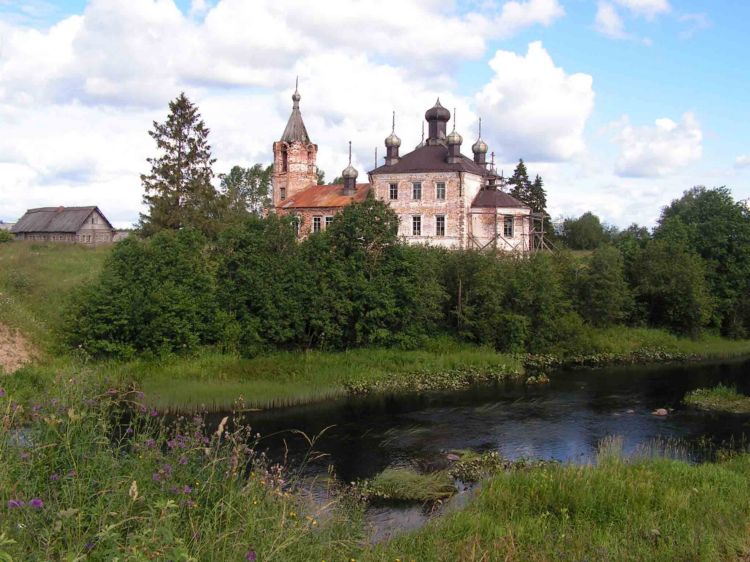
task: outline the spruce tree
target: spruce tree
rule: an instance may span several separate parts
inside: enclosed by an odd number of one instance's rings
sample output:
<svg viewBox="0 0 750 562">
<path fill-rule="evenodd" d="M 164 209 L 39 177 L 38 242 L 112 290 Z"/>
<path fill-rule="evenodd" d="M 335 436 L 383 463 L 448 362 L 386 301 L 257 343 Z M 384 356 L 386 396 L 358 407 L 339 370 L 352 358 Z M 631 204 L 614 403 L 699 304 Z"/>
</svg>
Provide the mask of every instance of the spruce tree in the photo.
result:
<svg viewBox="0 0 750 562">
<path fill-rule="evenodd" d="M 546 214 L 546 195 L 542 178 L 538 175 L 536 175 L 534 182 L 530 185 L 529 200 L 525 202 L 531 207 L 533 212 Z"/>
<path fill-rule="evenodd" d="M 156 141 L 159 157 L 146 159 L 151 166 L 151 173 L 140 175 L 145 192 L 143 199 L 149 210 L 140 216 L 140 227 L 143 234 L 149 236 L 162 230 L 178 230 L 191 227 L 208 235 L 216 234 L 218 226 L 218 216 L 220 212 L 220 197 L 211 182 L 213 178 L 211 148 L 207 140 L 209 130 L 202 120 L 197 107 L 183 93 L 168 105 L 170 112 L 164 124 L 155 121 L 149 135 Z"/>
<path fill-rule="evenodd" d="M 511 195 L 515 198 L 524 203 L 530 206 L 531 192 L 531 184 L 524 161 L 520 159 L 518 164 L 515 169 L 513 175 L 509 178 L 508 183 L 511 187 Z"/>
</svg>

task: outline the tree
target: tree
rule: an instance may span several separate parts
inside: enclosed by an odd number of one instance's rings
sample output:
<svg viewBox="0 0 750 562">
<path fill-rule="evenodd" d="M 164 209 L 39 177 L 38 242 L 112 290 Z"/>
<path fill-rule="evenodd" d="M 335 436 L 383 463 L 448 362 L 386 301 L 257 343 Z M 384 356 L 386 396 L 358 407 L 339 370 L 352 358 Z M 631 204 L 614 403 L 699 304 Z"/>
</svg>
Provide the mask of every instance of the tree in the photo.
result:
<svg viewBox="0 0 750 562">
<path fill-rule="evenodd" d="M 654 232 L 654 237 L 674 245 L 683 244 L 691 251 L 697 253 L 704 261 L 709 288 L 717 303 L 717 316 L 714 321 L 725 335 L 743 337 L 750 329 L 750 318 L 743 316 L 741 303 L 745 301 L 748 293 L 750 274 L 750 214 L 745 206 L 733 199 L 730 191 L 725 187 L 710 189 L 703 186 L 698 186 L 685 192 L 681 198 L 674 201 L 664 209 Z"/>
<path fill-rule="evenodd" d="M 623 257 L 619 250 L 612 246 L 601 246 L 595 250 L 588 268 L 581 277 L 578 302 L 581 315 L 591 324 L 595 326 L 604 327 L 620 323 L 626 319 L 632 307 L 632 296 L 625 279 Z"/>
<path fill-rule="evenodd" d="M 606 242 L 608 238 L 603 225 L 598 217 L 590 212 L 586 212 L 578 218 L 566 218 L 563 224 L 563 233 L 562 238 L 569 248 L 576 250 L 591 250 L 596 248 Z"/>
<path fill-rule="evenodd" d="M 195 105 L 183 93 L 168 105 L 170 112 L 165 123 L 154 122 L 149 134 L 156 142 L 160 157 L 146 159 L 151 166 L 151 173 L 140 175 L 145 192 L 143 200 L 148 207 L 148 213 L 140 215 L 140 228 L 144 235 L 149 236 L 161 230 L 177 230 L 185 228 L 192 228 L 213 236 L 217 230 L 220 205 L 218 194 L 212 184 L 213 176 L 211 150 L 208 140 L 209 129 L 205 126 Z"/>
<path fill-rule="evenodd" d="M 325 185 L 325 172 L 322 170 L 318 168 L 316 173 L 317 179 L 317 185 Z"/>
<path fill-rule="evenodd" d="M 649 324 L 665 327 L 677 333 L 697 336 L 711 318 L 713 303 L 706 281 L 704 264 L 700 257 L 682 245 L 670 243 L 664 240 L 654 240 L 648 243 L 635 267 L 635 296 Z"/>
<path fill-rule="evenodd" d="M 220 188 L 229 216 L 236 217 L 242 217 L 251 214 L 259 215 L 271 206 L 271 186 L 272 166 L 263 167 L 260 163 L 248 168 L 244 168 L 240 166 L 234 166 L 229 173 L 220 175 L 221 184 Z"/>
<path fill-rule="evenodd" d="M 336 185 L 343 184 L 344 182 L 343 177 L 339 176 L 337 176 L 331 181 L 329 185 Z"/>
<path fill-rule="evenodd" d="M 537 174 L 534 181 L 530 186 L 529 199 L 526 203 L 531 207 L 533 212 L 546 215 L 546 192 L 544 189 L 543 179 Z"/>
<path fill-rule="evenodd" d="M 523 160 L 519 158 L 519 162 L 514 171 L 513 175 L 509 178 L 508 183 L 511 187 L 511 195 L 520 201 L 530 206 L 532 197 L 531 188 L 531 183 L 529 179 L 526 167 Z"/>
</svg>

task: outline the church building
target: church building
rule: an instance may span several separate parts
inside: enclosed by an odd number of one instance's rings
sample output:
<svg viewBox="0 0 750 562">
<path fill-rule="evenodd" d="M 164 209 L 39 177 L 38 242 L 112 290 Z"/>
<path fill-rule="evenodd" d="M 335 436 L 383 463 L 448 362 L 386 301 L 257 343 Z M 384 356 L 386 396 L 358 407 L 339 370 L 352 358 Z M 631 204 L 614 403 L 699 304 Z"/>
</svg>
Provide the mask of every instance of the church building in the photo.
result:
<svg viewBox="0 0 750 562">
<path fill-rule="evenodd" d="M 481 120 L 479 137 L 472 146 L 473 159 L 461 154 L 463 138 L 455 129 L 445 134 L 452 114 L 438 102 L 425 113 L 429 136 L 410 152 L 400 156 L 401 141 L 395 133 L 395 126 L 385 140 L 386 154 L 384 164 L 368 172 L 367 183 L 356 183 L 359 173 L 351 164 L 351 145 L 348 165 L 342 172 L 343 183 L 334 185 L 317 185 L 317 145 L 311 142 L 303 121 L 299 106 L 301 95 L 295 89 L 291 115 L 280 140 L 274 143 L 273 200 L 275 213 L 295 215 L 298 219 L 298 234 L 300 238 L 325 230 L 337 213 L 347 205 L 364 200 L 370 193 L 389 204 L 400 219 L 399 235 L 409 243 L 434 245 L 454 249 L 494 249 L 525 254 L 537 247 L 535 221 L 539 219 L 528 206 L 514 198 L 505 191 L 505 180 L 497 174 L 494 164 L 486 161 L 488 147 L 481 137 Z"/>
</svg>

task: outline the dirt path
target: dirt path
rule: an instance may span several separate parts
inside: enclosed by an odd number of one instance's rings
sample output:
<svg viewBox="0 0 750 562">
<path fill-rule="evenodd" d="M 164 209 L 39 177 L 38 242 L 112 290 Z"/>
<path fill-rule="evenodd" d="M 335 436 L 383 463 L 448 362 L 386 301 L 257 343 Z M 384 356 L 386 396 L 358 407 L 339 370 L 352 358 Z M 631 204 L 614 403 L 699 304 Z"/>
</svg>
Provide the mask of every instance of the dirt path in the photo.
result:
<svg viewBox="0 0 750 562">
<path fill-rule="evenodd" d="M 32 350 L 30 343 L 23 336 L 20 332 L 13 330 L 0 323 L 0 374 L 8 374 L 13 372 L 31 360 Z"/>
</svg>

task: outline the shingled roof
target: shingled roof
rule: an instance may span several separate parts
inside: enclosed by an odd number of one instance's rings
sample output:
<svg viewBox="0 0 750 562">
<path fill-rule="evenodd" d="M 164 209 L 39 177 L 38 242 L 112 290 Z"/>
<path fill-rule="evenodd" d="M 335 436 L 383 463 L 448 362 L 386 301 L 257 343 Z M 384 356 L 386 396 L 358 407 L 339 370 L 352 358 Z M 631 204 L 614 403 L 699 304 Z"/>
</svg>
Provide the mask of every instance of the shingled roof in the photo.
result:
<svg viewBox="0 0 750 562">
<path fill-rule="evenodd" d="M 506 193 L 495 189 L 482 189 L 476 196 L 471 206 L 475 208 L 528 208 L 528 206 Z"/>
<path fill-rule="evenodd" d="M 441 172 L 445 171 L 462 172 L 467 172 L 482 176 L 486 174 L 485 168 L 464 155 L 460 155 L 459 161 L 454 163 L 447 162 L 448 152 L 447 146 L 439 144 L 437 145 L 424 145 L 403 156 L 395 164 L 379 166 L 369 173 L 376 174 L 406 173 L 427 172 Z"/>
<path fill-rule="evenodd" d="M 76 233 L 84 224 L 94 211 L 97 211 L 112 229 L 111 224 L 96 206 L 86 207 L 52 207 L 29 209 L 10 231 L 14 233 L 31 233 L 35 232 L 56 233 Z"/>
<path fill-rule="evenodd" d="M 356 192 L 352 195 L 344 195 L 344 184 L 326 185 L 313 185 L 292 196 L 279 206 L 283 209 L 320 208 L 330 208 L 343 207 L 355 202 L 360 202 L 365 200 L 370 189 L 370 185 L 366 183 L 356 184 Z"/>
</svg>

